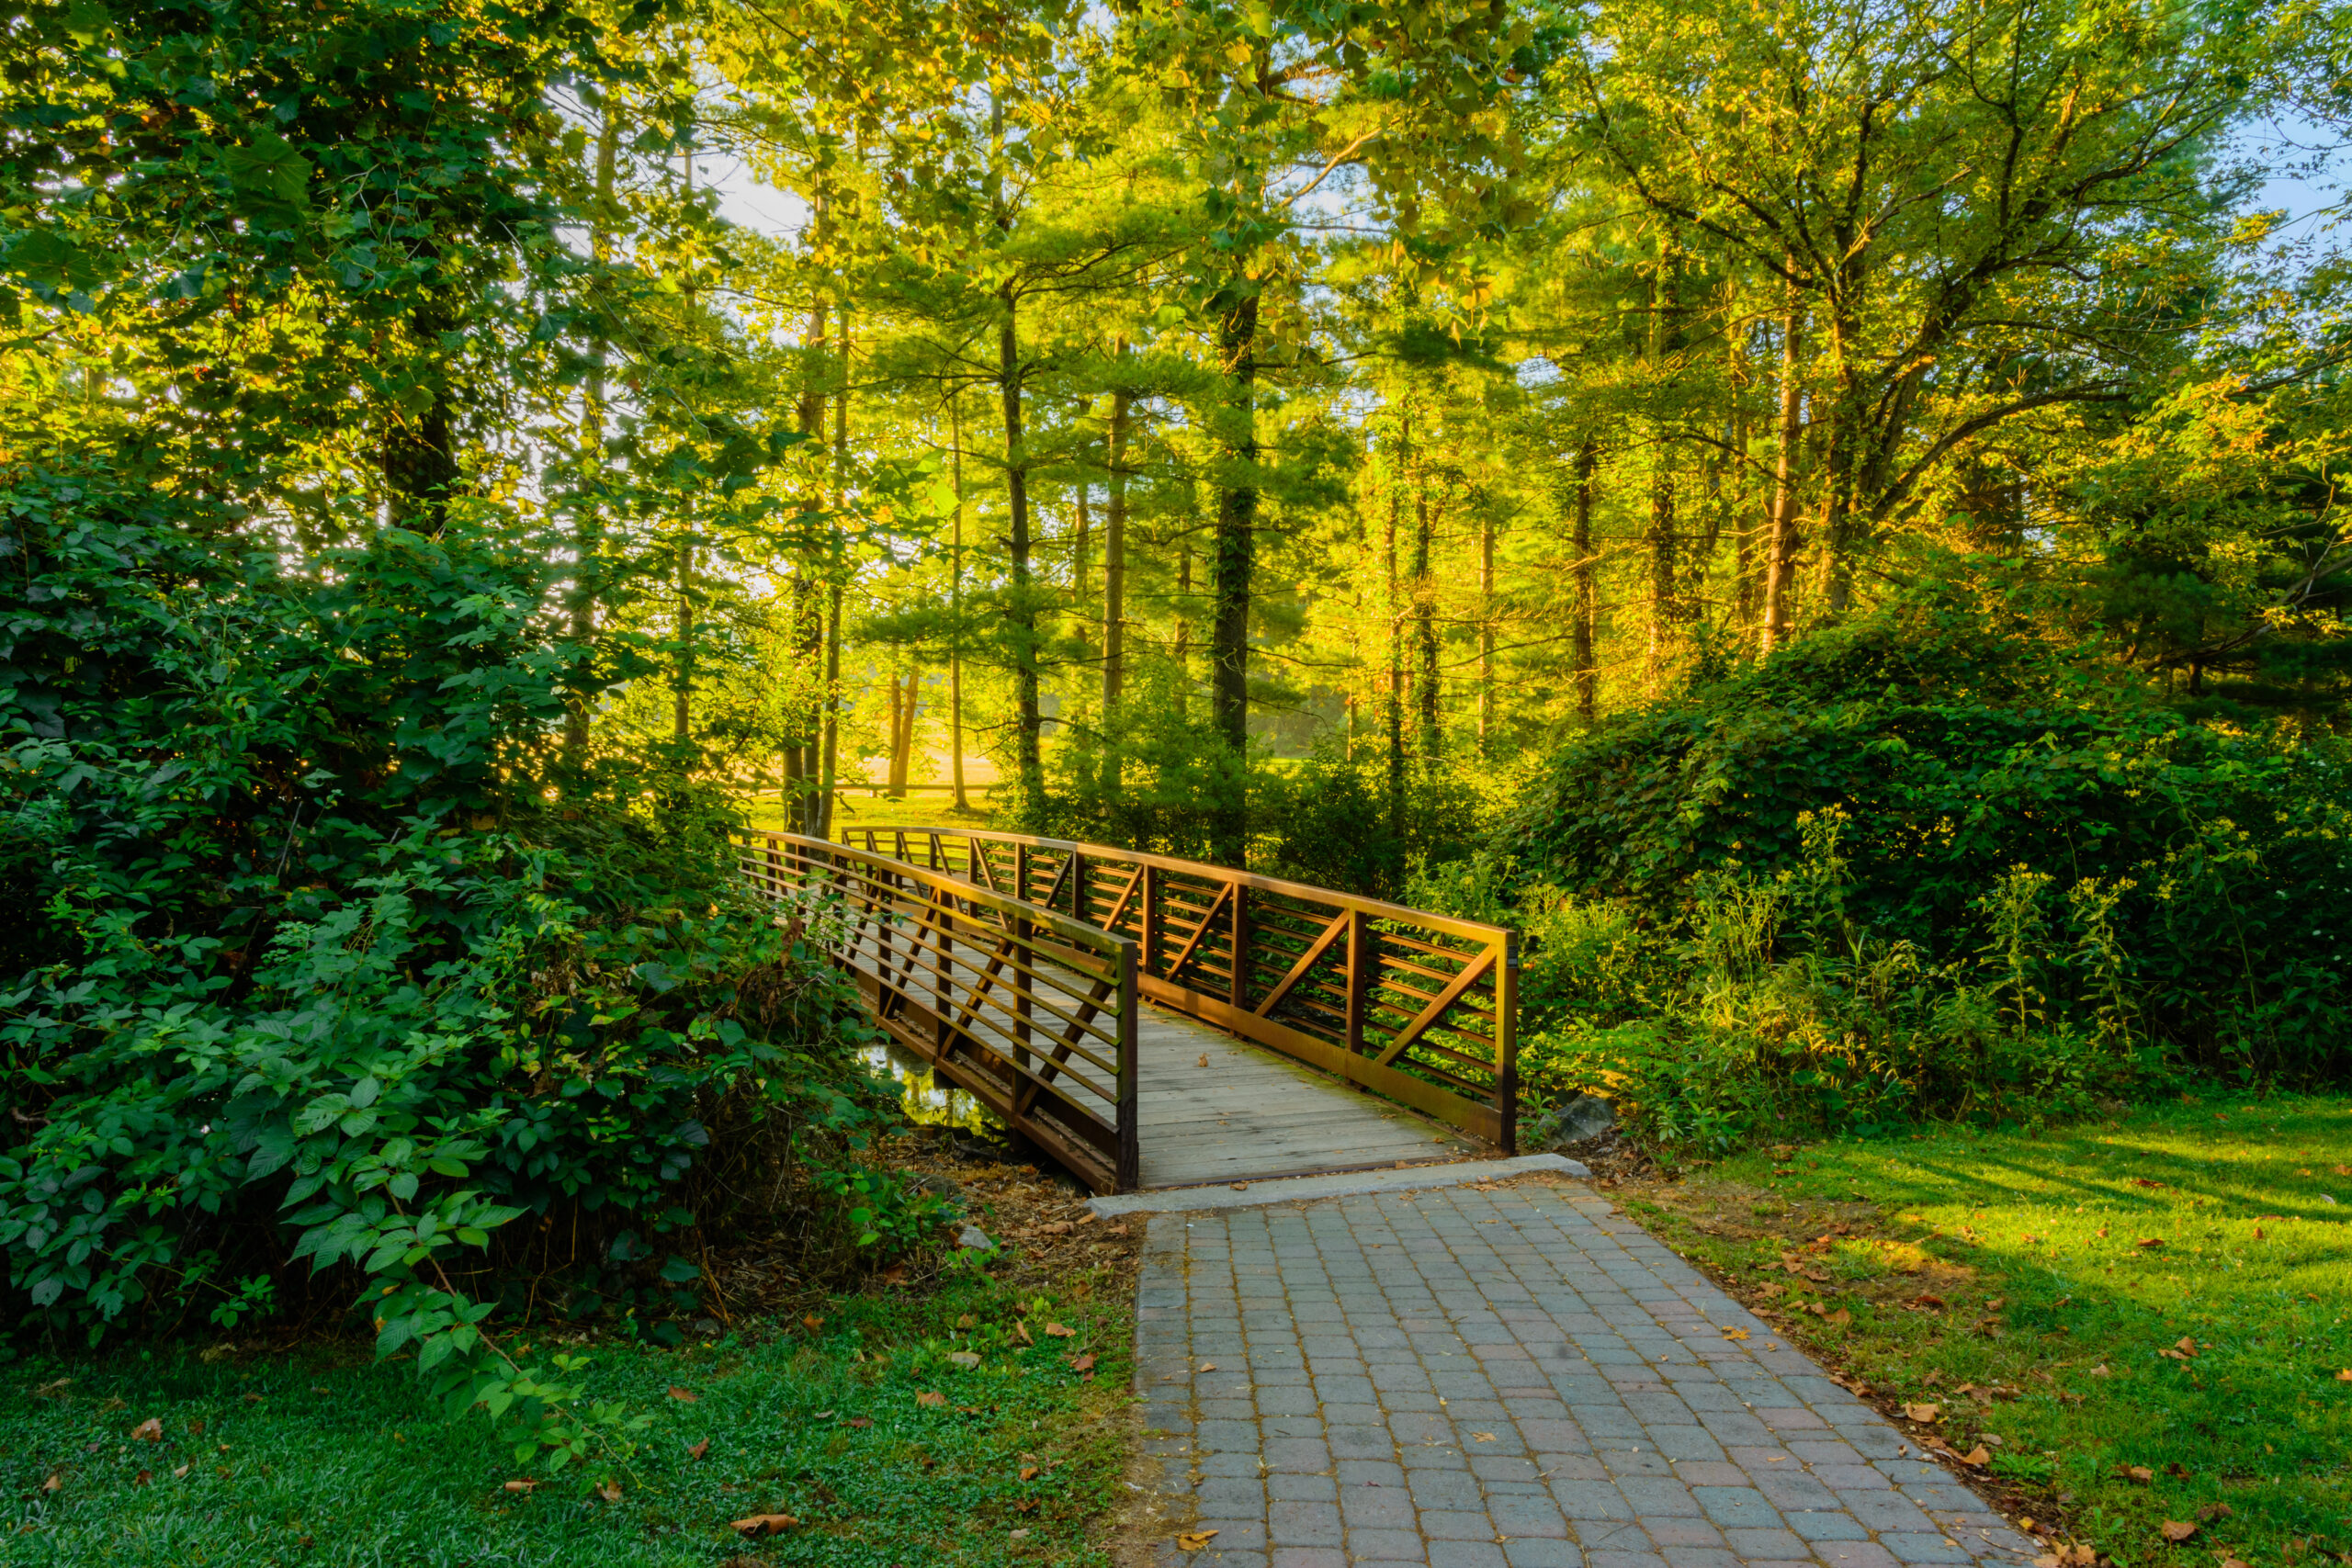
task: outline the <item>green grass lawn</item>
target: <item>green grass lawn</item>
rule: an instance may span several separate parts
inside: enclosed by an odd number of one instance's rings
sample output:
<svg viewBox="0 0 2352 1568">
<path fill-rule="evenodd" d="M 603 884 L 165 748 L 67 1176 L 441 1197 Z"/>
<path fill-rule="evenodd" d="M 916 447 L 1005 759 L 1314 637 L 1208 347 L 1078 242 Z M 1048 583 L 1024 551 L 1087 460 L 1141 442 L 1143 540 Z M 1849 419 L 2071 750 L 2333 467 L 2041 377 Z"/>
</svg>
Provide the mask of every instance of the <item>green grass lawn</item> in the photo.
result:
<svg viewBox="0 0 2352 1568">
<path fill-rule="evenodd" d="M 2352 1100 L 2234 1095 L 2172 1101 L 2102 1122 L 2036 1133 L 1965 1131 L 1765 1151 L 1724 1162 L 1689 1180 L 1622 1190 L 1628 1206 L 1752 1302 L 1784 1313 L 1795 1338 L 1891 1404 L 1935 1404 L 1932 1422 L 1905 1421 L 1914 1438 L 1937 1436 L 1965 1454 L 1983 1442 L 1989 1473 L 2013 1517 L 2032 1517 L 2053 1541 L 2088 1543 L 2121 1563 L 2206 1568 L 2232 1555 L 2259 1568 L 2352 1552 Z M 2199 1528 L 2177 1545 L 2161 1533 L 2165 1522 Z"/>
<path fill-rule="evenodd" d="M 512 1427 L 428 1414 L 411 1369 L 322 1356 L 209 1362 L 190 1352 L 129 1353 L 94 1361 L 12 1363 L 0 1409 L 0 1562 L 14 1564 L 594 1564 L 598 1568 L 738 1562 L 888 1568 L 894 1564 L 1106 1563 L 1096 1534 L 1121 1483 L 1131 1325 L 1124 1302 L 1020 1299 L 1000 1285 L 973 1280 L 918 1301 L 847 1300 L 828 1309 L 820 1326 L 673 1351 L 607 1346 L 593 1350 L 592 1394 L 658 1413 L 612 1504 L 594 1498 L 578 1475 L 548 1480 L 528 1494 L 513 1493 Z M 755 1542 L 737 1537 L 729 1521 L 771 1511 L 796 1515 L 799 1527 Z M 158 1419 L 162 1441 L 134 1440 L 134 1428 Z M 960 1349 L 981 1355 L 972 1370 L 946 1359 Z M 1071 1363 L 1091 1353 L 1091 1382 Z M 1012 1336 L 1025 1320 L 1034 1348 Z"/>
</svg>

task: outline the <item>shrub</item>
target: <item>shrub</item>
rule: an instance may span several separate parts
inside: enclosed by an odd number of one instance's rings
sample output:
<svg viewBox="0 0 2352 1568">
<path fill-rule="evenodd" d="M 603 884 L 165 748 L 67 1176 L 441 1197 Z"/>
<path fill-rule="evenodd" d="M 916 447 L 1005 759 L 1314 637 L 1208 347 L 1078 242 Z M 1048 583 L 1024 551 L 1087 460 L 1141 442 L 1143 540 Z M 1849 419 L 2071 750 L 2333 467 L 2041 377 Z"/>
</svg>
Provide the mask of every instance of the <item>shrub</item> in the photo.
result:
<svg viewBox="0 0 2352 1568">
<path fill-rule="evenodd" d="M 1844 962 L 1902 951 L 1924 976 L 1972 971 L 1993 943 L 2020 952 L 2058 941 L 2079 986 L 2095 986 L 2120 1028 L 2201 1069 L 2306 1080 L 2340 1076 L 2352 1061 L 2345 975 L 2346 748 L 2330 737 L 2193 721 L 2085 652 L 2046 643 L 2030 626 L 1928 600 L 1809 639 L 1763 665 L 1641 712 L 1564 748 L 1521 815 L 1510 847 L 1531 873 L 1585 899 L 1620 899 L 1653 925 L 1679 922 L 1730 878 L 1760 886 L 1804 863 L 1805 820 L 1841 812 L 1837 942 L 1819 950 Z M 2050 1022 L 2089 1032 L 2088 1001 L 2071 992 Z M 2054 1006 L 2019 976 L 2003 1006 Z"/>
<path fill-rule="evenodd" d="M 854 1152 L 879 1111 L 854 1054 L 866 1037 L 844 988 L 770 909 L 732 890 L 726 813 L 682 773 L 617 757 L 571 766 L 554 742 L 568 697 L 637 668 L 626 642 L 590 655 L 560 637 L 544 542 L 456 525 L 435 539 L 391 529 L 313 561 L 253 551 L 145 496 L 55 475 L 20 475 L 3 495 L 14 603 L 1 641 L 1 860 L 17 910 L 8 955 L 19 977 L 0 990 L 0 1090 L 11 1133 L 0 1156 L 0 1243 L 17 1299 L 46 1331 L 238 1321 L 321 1270 L 365 1300 L 385 1352 L 410 1348 L 458 1404 L 529 1405 L 561 1397 L 549 1375 L 499 1360 L 484 1337 L 502 1264 L 571 1272 L 591 1305 L 621 1288 L 658 1304 L 697 1275 L 688 1231 L 716 1229 L 786 1180 L 835 1210 L 861 1207 L 865 1238 L 920 1239 L 924 1206 L 855 1171 Z M 583 1450 L 582 1427 L 548 1424 L 559 1456 Z"/>
</svg>

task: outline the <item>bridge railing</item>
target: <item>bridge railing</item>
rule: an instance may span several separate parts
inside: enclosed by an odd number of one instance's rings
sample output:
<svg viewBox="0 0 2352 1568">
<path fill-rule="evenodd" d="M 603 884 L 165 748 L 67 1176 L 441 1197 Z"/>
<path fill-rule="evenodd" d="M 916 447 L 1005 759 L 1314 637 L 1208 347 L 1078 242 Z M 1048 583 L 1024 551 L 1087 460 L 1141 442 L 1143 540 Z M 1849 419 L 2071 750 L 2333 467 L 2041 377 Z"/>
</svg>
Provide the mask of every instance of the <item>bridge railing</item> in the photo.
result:
<svg viewBox="0 0 2352 1568">
<path fill-rule="evenodd" d="M 1136 1093 L 1137 944 L 1131 939 L 946 872 L 882 853 L 787 833 L 754 832 L 744 840 L 741 866 L 752 887 L 785 906 L 779 914 L 855 977 L 877 1021 L 894 1039 L 1053 1154 L 1099 1192 L 1131 1190 L 1138 1180 Z"/>
<path fill-rule="evenodd" d="M 1156 1002 L 1266 1045 L 1516 1152 L 1518 938 L 1515 931 L 1200 863 L 1083 843 L 959 828 L 849 829 L 845 838 L 865 852 L 1054 911 L 1136 943 L 1138 991 Z"/>
</svg>

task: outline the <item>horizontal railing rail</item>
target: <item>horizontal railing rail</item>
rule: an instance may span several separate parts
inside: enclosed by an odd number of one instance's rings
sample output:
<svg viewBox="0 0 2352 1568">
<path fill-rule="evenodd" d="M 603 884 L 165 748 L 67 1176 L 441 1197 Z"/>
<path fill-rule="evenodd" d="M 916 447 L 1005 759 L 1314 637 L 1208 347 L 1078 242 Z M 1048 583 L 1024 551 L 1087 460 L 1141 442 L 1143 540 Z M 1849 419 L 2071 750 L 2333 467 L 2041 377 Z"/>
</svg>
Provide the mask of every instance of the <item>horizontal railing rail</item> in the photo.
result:
<svg viewBox="0 0 2352 1568">
<path fill-rule="evenodd" d="M 1099 1192 L 1131 1190 L 1138 1180 L 1136 1100 L 1137 945 L 1133 940 L 1035 903 L 899 858 L 789 833 L 757 831 L 744 839 L 742 872 L 753 889 L 786 907 L 778 918 L 798 921 L 804 936 L 855 977 L 876 1021 L 891 1037 L 1057 1156 Z"/>
<path fill-rule="evenodd" d="M 869 854 L 1051 910 L 1136 943 L 1138 990 L 1152 1000 L 1327 1070 L 1512 1152 L 1516 1149 L 1518 934 L 1511 930 L 1204 863 L 1085 843 L 960 828 L 849 828 L 848 841 Z"/>
</svg>

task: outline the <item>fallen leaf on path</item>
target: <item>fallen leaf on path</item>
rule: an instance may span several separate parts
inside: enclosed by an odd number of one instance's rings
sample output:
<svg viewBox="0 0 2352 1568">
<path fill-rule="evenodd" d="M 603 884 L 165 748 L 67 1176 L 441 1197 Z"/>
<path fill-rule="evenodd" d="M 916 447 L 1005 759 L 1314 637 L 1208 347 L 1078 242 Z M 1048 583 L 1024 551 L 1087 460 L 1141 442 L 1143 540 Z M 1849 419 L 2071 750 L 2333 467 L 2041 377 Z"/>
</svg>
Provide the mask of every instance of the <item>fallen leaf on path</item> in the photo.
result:
<svg viewBox="0 0 2352 1568">
<path fill-rule="evenodd" d="M 685 1403 L 697 1403 L 699 1396 L 683 1387 L 672 1386 L 667 1391 L 667 1396 L 671 1399 Z"/>
<path fill-rule="evenodd" d="M 134 1440 L 161 1442 L 163 1434 L 162 1425 L 159 1418 L 151 1417 L 135 1427 L 130 1435 Z"/>
<path fill-rule="evenodd" d="M 919 1406 L 933 1407 L 944 1405 L 947 1402 L 944 1393 L 926 1391 L 917 1393 L 916 1402 Z"/>
<path fill-rule="evenodd" d="M 1497 1440 L 1495 1434 L 1490 1432 L 1477 1432 L 1472 1434 L 1474 1440 L 1479 1442 L 1492 1442 Z"/>
<path fill-rule="evenodd" d="M 797 1525 L 797 1517 L 788 1514 L 773 1513 L 755 1515 L 731 1522 L 730 1528 L 746 1536 L 756 1538 L 778 1534 Z"/>
<path fill-rule="evenodd" d="M 687 1451 L 690 1458 L 699 1461 L 707 1455 L 710 1445 L 710 1439 L 705 1438 L 690 1446 Z"/>
<path fill-rule="evenodd" d="M 1174 1539 L 1177 1550 L 1188 1552 L 1194 1552 L 1204 1550 L 1214 1537 L 1219 1533 L 1216 1529 L 1199 1531 L 1182 1532 Z"/>
<path fill-rule="evenodd" d="M 1726 1326 L 1721 1331 L 1725 1340 L 1745 1341 L 1750 1338 L 1749 1331 L 1743 1328 Z"/>
<path fill-rule="evenodd" d="M 539 1483 L 525 1479 L 512 1479 L 503 1483 L 503 1490 L 510 1493 L 527 1494 L 533 1491 Z"/>
<path fill-rule="evenodd" d="M 1910 1403 L 1903 1405 L 1903 1411 L 1906 1417 L 1916 1423 L 1928 1424 L 1938 1420 L 1940 1407 L 1934 1403 Z"/>
<path fill-rule="evenodd" d="M 1199 1368 L 1199 1371 L 1204 1373 L 1217 1371 L 1217 1364 L 1212 1361 L 1204 1361 Z"/>
<path fill-rule="evenodd" d="M 2166 1520 L 2160 1525 L 2160 1532 L 2164 1539 L 2176 1544 L 2186 1541 L 2199 1533 L 2199 1526 L 2187 1521 Z"/>
<path fill-rule="evenodd" d="M 1209 1064 L 1207 1054 L 1204 1053 L 1199 1056 L 1197 1066 L 1203 1067 L 1206 1067 Z"/>
</svg>

